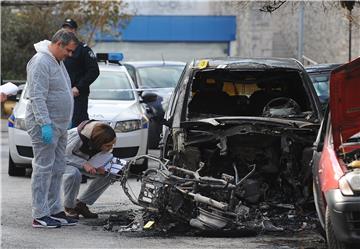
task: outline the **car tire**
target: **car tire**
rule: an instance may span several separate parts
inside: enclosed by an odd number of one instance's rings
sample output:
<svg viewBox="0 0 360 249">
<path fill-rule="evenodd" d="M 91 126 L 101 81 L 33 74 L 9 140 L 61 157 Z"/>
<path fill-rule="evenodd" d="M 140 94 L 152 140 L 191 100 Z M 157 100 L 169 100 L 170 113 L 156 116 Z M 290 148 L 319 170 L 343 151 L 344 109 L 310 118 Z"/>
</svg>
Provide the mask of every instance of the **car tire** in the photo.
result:
<svg viewBox="0 0 360 249">
<path fill-rule="evenodd" d="M 325 219 L 325 223 L 326 237 L 327 241 L 328 249 L 348 249 L 357 248 L 352 245 L 346 244 L 338 240 L 337 239 L 334 232 L 333 228 L 333 224 L 331 220 L 329 209 L 330 208 L 326 207 Z"/>
<path fill-rule="evenodd" d="M 8 175 L 11 176 L 25 176 L 26 172 L 26 168 L 24 167 L 17 167 L 13 160 L 12 159 L 10 153 L 9 154 L 8 171 Z"/>
</svg>

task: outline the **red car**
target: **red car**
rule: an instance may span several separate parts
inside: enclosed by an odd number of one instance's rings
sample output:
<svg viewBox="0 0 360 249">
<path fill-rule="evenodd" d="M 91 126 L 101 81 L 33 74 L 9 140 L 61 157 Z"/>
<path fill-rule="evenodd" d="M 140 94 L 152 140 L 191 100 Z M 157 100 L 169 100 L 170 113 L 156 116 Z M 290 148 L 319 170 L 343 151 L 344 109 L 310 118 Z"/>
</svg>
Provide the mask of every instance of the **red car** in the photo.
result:
<svg viewBox="0 0 360 249">
<path fill-rule="evenodd" d="M 315 148 L 313 156 L 314 192 L 314 196 L 316 207 L 320 221 L 326 233 L 328 248 L 360 248 L 360 58 L 359 58 L 332 71 L 330 81 L 330 101 L 328 110 L 327 110 L 315 144 Z"/>
</svg>

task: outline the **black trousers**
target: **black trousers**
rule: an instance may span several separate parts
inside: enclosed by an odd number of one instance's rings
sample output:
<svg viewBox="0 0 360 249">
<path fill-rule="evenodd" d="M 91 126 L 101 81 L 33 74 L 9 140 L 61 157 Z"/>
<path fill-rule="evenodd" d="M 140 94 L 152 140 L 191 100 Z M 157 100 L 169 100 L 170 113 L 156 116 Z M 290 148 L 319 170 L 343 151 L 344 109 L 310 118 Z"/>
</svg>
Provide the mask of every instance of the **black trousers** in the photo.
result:
<svg viewBox="0 0 360 249">
<path fill-rule="evenodd" d="M 74 127 L 78 126 L 81 122 L 85 120 L 89 120 L 88 111 L 88 95 L 80 95 L 76 97 L 74 97 L 74 110 L 72 120 L 72 127 Z"/>
</svg>

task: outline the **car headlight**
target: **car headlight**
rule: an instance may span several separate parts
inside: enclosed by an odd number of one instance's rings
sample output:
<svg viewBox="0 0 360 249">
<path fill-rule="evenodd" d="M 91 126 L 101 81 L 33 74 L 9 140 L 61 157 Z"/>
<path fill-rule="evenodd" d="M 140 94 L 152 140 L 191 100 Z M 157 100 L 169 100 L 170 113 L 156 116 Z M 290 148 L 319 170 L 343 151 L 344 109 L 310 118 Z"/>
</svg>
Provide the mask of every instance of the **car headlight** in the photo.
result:
<svg viewBox="0 0 360 249">
<path fill-rule="evenodd" d="M 343 195 L 354 195 L 354 192 L 360 192 L 360 170 L 354 170 L 350 172 L 341 177 L 339 181 L 339 187 Z"/>
<path fill-rule="evenodd" d="M 25 121 L 25 119 L 23 118 L 15 118 L 14 127 L 21 130 L 26 130 Z"/>
<path fill-rule="evenodd" d="M 129 132 L 141 129 L 141 120 L 129 120 L 127 121 L 120 121 L 116 123 L 115 128 L 114 127 L 115 132 Z"/>
</svg>

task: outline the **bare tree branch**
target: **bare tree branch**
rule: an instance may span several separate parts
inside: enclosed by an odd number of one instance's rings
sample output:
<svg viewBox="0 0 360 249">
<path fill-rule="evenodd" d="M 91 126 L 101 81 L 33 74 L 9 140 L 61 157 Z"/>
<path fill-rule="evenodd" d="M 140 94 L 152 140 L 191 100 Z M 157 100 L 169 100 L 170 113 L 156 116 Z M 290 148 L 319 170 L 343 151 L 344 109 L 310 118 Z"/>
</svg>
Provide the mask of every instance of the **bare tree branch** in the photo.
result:
<svg viewBox="0 0 360 249">
<path fill-rule="evenodd" d="M 260 11 L 272 13 L 274 11 L 280 8 L 286 1 L 286 0 L 282 1 L 274 1 L 271 3 L 272 2 L 263 5 L 263 7 L 259 9 Z"/>
<path fill-rule="evenodd" d="M 34 1 L 24 0 L 20 0 L 14 1 L 16 0 L 8 1 L 5 0 L 1 1 L 1 6 L 16 6 L 14 7 L 21 6 L 53 6 L 57 5 L 61 3 L 61 1 Z"/>
</svg>

